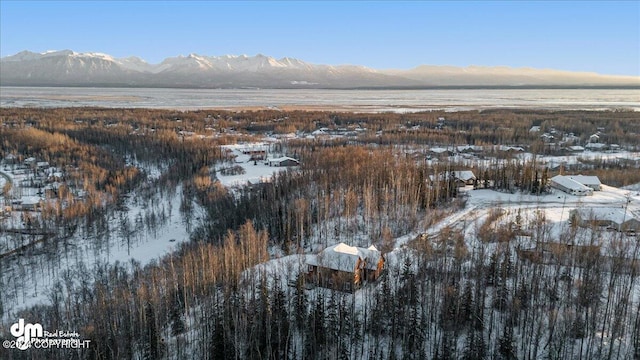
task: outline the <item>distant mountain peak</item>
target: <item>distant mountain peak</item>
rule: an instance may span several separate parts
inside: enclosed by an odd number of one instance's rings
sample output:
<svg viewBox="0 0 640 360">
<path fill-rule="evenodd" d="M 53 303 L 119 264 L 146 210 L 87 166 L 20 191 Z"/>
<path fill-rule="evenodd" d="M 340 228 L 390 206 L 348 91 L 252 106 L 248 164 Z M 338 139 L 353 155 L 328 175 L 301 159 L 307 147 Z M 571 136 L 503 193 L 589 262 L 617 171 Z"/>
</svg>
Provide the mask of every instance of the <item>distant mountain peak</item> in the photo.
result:
<svg viewBox="0 0 640 360">
<path fill-rule="evenodd" d="M 468 86 L 631 86 L 640 87 L 640 77 L 626 76 L 610 76 L 581 72 L 570 72 L 557 70 L 473 65 L 465 67 L 421 65 L 409 70 L 377 70 L 358 65 L 314 65 L 292 57 L 276 58 L 259 53 L 254 56 L 242 55 L 207 56 L 194 53 L 167 58 L 158 64 L 150 64 L 138 57 L 116 58 L 107 54 L 96 52 L 79 53 L 67 49 L 37 53 L 26 50 L 0 59 L 0 85 L 36 86 L 40 85 L 55 86 L 101 86 L 220 87 L 298 88 L 303 87 L 334 88 L 383 87 Z"/>
</svg>

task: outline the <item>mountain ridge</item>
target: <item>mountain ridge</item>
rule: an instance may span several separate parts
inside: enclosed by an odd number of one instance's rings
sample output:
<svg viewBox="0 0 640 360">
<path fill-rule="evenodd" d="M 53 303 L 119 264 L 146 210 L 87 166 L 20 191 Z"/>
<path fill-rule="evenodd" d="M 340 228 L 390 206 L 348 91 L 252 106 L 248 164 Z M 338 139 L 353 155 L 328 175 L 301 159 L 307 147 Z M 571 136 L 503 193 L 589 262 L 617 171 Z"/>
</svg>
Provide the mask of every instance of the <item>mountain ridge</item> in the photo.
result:
<svg viewBox="0 0 640 360">
<path fill-rule="evenodd" d="M 236 55 L 206 56 L 194 53 L 167 58 L 155 65 L 135 56 L 119 58 L 99 52 L 79 53 L 71 50 L 51 51 L 37 53 L 25 50 L 13 55 L 0 58 L 0 86 L 117 86 L 132 87 L 259 88 L 417 88 L 444 87 L 555 87 L 561 86 L 578 87 L 599 87 L 603 86 L 640 87 L 640 77 L 632 76 L 604 75 L 588 72 L 575 72 L 550 69 L 516 68 L 501 66 L 473 66 L 461 67 L 442 65 L 420 65 L 407 70 L 395 69 L 379 70 L 357 65 L 332 65 L 314 64 L 290 57 L 276 58 L 260 54 L 254 56 Z"/>
</svg>

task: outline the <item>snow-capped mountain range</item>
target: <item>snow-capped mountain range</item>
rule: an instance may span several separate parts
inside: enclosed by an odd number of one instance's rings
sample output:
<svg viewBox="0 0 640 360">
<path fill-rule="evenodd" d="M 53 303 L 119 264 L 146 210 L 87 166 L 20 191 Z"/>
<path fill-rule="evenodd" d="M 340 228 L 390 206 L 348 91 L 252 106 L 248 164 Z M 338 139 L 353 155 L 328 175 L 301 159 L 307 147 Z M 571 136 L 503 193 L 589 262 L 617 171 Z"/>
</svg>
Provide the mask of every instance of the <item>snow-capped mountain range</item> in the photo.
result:
<svg viewBox="0 0 640 360">
<path fill-rule="evenodd" d="M 151 87 L 236 88 L 248 87 L 269 88 L 362 88 L 391 87 L 490 86 L 640 86 L 640 77 L 630 76 L 613 76 L 590 73 L 522 68 L 471 66 L 467 67 L 435 66 L 424 65 L 408 70 L 377 70 L 362 66 L 346 65 L 333 66 L 312 64 L 292 58 L 277 59 L 259 54 L 255 56 L 240 55 L 206 56 L 193 54 L 168 58 L 158 64 L 150 64 L 137 57 L 117 58 L 101 53 L 79 53 L 69 50 L 37 53 L 26 51 L 0 59 L 0 85 L 7 86 L 126 86 Z"/>
</svg>

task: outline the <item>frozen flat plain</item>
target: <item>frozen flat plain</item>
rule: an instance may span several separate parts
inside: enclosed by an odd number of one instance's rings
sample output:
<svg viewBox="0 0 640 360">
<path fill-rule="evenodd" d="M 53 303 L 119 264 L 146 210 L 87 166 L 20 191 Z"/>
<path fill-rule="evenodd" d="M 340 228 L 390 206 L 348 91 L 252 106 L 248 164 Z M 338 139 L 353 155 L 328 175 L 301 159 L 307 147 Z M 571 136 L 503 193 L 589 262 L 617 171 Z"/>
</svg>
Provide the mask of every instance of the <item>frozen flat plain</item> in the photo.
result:
<svg viewBox="0 0 640 360">
<path fill-rule="evenodd" d="M 336 110 L 362 112 L 414 112 L 436 110 L 456 111 L 501 108 L 514 108 L 568 110 L 601 110 L 620 109 L 640 111 L 640 89 L 436 89 L 414 90 L 337 90 L 315 89 L 179 89 L 157 88 L 83 88 L 61 87 L 0 87 L 0 107 L 86 107 L 187 109 L 277 109 Z"/>
</svg>

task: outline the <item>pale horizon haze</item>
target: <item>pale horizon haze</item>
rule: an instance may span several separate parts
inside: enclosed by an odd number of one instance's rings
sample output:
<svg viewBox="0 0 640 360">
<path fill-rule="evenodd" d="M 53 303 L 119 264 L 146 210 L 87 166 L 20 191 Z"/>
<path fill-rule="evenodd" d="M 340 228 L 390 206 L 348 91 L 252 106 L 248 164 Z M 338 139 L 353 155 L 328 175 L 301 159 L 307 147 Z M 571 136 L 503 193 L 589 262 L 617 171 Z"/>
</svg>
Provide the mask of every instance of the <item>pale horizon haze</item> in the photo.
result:
<svg viewBox="0 0 640 360">
<path fill-rule="evenodd" d="M 597 1 L 535 2 L 505 1 L 484 2 L 361 1 L 347 2 L 317 1 L 306 2 L 286 1 L 281 2 L 169 1 L 25 1 L 1 0 L 0 5 L 0 56 L 4 57 L 26 50 L 37 52 L 68 49 L 80 52 L 101 52 L 117 57 L 137 56 L 151 63 L 160 63 L 164 58 L 193 53 L 210 56 L 221 55 L 261 54 L 277 58 L 292 57 L 312 63 L 336 65 L 347 64 L 360 65 L 376 69 L 409 69 L 420 65 L 483 66 L 502 66 L 575 71 L 614 75 L 640 76 L 640 1 L 602 2 Z"/>
</svg>

